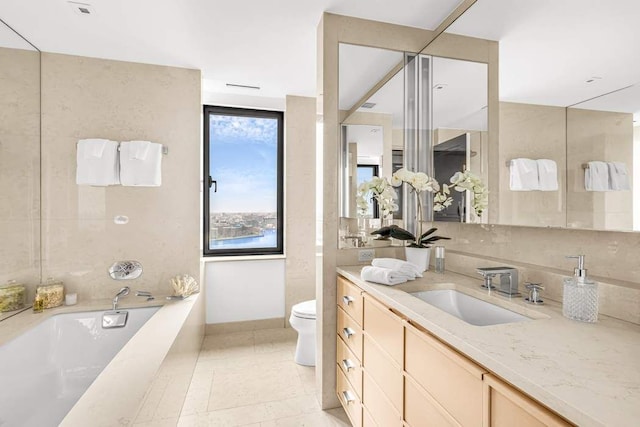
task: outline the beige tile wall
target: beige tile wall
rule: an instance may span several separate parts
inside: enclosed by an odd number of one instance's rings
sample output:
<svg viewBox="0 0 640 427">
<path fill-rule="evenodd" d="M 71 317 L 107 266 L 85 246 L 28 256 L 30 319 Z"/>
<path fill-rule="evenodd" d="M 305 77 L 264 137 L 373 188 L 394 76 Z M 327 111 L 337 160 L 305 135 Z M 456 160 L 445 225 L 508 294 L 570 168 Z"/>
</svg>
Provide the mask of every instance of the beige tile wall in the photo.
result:
<svg viewBox="0 0 640 427">
<path fill-rule="evenodd" d="M 53 276 L 64 280 L 68 291 L 78 292 L 80 299 L 111 297 L 123 283 L 110 279 L 106 269 L 117 260 L 137 259 L 144 265 L 144 275 L 139 279 L 125 283 L 135 289 L 144 289 L 158 293 L 170 293 L 169 278 L 184 272 L 199 278 L 200 202 L 201 88 L 201 71 L 47 53 L 43 53 L 42 58 L 42 176 L 43 277 Z M 162 186 L 157 188 L 105 187 L 79 186 L 75 184 L 75 146 L 78 139 L 91 137 L 106 138 L 118 141 L 137 139 L 154 141 L 168 146 L 169 154 L 163 157 Z M 131 221 L 125 225 L 115 225 L 113 219 L 117 215 L 127 215 Z"/>
<path fill-rule="evenodd" d="M 0 247 L 0 286 L 12 279 L 33 287 L 39 282 L 40 276 L 40 121 L 40 52 L 18 49 L 0 48 L 0 129 L 0 193 L 2 200 L 0 207 L 0 233 L 2 240 Z"/>
<path fill-rule="evenodd" d="M 316 127 L 316 99 L 308 97 L 286 96 L 286 192 L 286 224 L 285 311 L 284 315 L 287 323 L 293 305 L 302 301 L 315 299 L 315 196 L 316 192 L 315 177 L 316 166 L 315 151 Z"/>
</svg>

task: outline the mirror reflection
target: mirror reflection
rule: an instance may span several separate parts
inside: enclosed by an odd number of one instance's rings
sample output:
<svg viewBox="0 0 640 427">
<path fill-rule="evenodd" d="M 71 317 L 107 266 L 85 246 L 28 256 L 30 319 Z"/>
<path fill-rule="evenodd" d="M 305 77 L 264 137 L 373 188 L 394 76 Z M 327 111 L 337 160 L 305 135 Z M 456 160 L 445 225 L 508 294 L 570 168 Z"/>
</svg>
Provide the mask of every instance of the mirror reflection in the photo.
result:
<svg viewBox="0 0 640 427">
<path fill-rule="evenodd" d="M 0 22 L 0 194 L 3 202 L 0 206 L 0 233 L 2 240 L 0 247 L 0 293 L 9 281 L 14 281 L 13 286 L 7 287 L 5 292 L 13 292 L 17 285 L 27 285 L 27 289 L 34 288 L 40 281 L 40 52 L 7 26 Z M 8 310 L 17 308 L 14 304 L 8 304 L 4 309 L 0 306 L 0 319 L 14 313 Z"/>
</svg>

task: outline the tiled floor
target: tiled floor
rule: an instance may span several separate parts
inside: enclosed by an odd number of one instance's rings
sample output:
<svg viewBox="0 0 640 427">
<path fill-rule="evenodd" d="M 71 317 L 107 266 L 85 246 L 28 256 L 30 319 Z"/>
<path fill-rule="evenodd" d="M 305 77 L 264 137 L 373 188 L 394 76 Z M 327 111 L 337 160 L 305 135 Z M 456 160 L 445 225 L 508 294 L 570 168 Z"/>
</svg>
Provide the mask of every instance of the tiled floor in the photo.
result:
<svg viewBox="0 0 640 427">
<path fill-rule="evenodd" d="M 299 366 L 292 361 L 296 342 L 296 331 L 289 329 L 274 329 L 206 336 L 178 421 L 178 427 L 205 426 L 233 426 L 274 427 L 279 426 L 338 427 L 351 426 L 342 410 L 321 411 L 315 396 L 315 368 Z"/>
</svg>

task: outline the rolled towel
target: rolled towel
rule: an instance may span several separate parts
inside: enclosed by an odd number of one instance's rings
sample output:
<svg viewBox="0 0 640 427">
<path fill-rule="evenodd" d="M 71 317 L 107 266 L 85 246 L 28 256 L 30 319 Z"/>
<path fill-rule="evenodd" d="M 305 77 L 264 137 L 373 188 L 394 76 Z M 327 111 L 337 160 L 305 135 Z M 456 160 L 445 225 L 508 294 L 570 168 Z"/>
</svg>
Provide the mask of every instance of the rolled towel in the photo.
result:
<svg viewBox="0 0 640 427">
<path fill-rule="evenodd" d="M 392 258 L 374 258 L 372 261 L 372 265 L 376 267 L 388 268 L 402 273 L 410 277 L 423 277 L 422 272 L 420 272 L 416 266 L 406 261 L 398 259 Z"/>
<path fill-rule="evenodd" d="M 526 191 L 539 190 L 538 166 L 536 160 L 525 158 L 517 158 L 510 161 L 510 191 Z"/>
<path fill-rule="evenodd" d="M 558 191 L 557 163 L 553 160 L 547 159 L 537 159 L 536 162 L 538 167 L 539 185 L 539 190 L 544 191 Z"/>
<path fill-rule="evenodd" d="M 588 191 L 607 191 L 611 190 L 611 187 L 609 179 L 609 172 L 607 163 L 600 161 L 590 161 L 585 171 L 585 189 Z"/>
<path fill-rule="evenodd" d="M 619 162 L 609 162 L 607 163 L 609 174 L 610 184 L 612 190 L 616 191 L 631 190 L 630 185 L 628 173 L 625 163 Z"/>
<path fill-rule="evenodd" d="M 366 281 L 387 285 L 391 286 L 403 283 L 407 281 L 406 277 L 391 269 L 371 266 L 364 266 L 361 272 L 361 278 Z"/>
</svg>

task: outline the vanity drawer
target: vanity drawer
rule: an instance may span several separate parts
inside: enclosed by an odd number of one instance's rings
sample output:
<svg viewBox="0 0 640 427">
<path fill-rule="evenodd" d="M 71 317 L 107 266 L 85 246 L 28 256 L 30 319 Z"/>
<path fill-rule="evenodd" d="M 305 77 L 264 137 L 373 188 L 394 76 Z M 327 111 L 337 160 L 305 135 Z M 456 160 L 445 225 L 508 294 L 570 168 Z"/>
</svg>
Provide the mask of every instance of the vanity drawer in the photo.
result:
<svg viewBox="0 0 640 427">
<path fill-rule="evenodd" d="M 358 360 L 362 360 L 362 331 L 360 326 L 338 306 L 337 313 L 337 333 L 353 353 Z"/>
<path fill-rule="evenodd" d="M 346 378 L 341 369 L 336 369 L 336 389 L 337 395 L 342 405 L 350 419 L 353 427 L 360 427 L 362 424 L 362 407 L 361 402 L 353 387 Z"/>
<path fill-rule="evenodd" d="M 420 389 L 418 385 L 409 377 L 405 377 L 405 383 L 404 420 L 412 427 L 459 427 L 460 425 L 436 403 L 433 398 Z"/>
<path fill-rule="evenodd" d="M 401 369 L 403 366 L 403 350 L 404 330 L 402 319 L 395 314 L 387 307 L 371 297 L 365 294 L 364 303 L 364 320 L 363 328 L 367 335 L 374 339 L 379 346 L 384 349 Z"/>
<path fill-rule="evenodd" d="M 363 366 L 364 370 L 380 387 L 398 412 L 401 413 L 403 406 L 403 376 L 401 368 L 396 364 L 386 352 L 383 351 L 369 335 L 364 333 L 363 360 Z"/>
<path fill-rule="evenodd" d="M 362 367 L 360 361 L 346 345 L 341 338 L 337 338 L 337 355 L 336 359 L 339 368 L 343 373 L 352 385 L 357 394 L 361 399 L 362 395 Z"/>
<path fill-rule="evenodd" d="M 372 417 L 368 410 L 363 405 L 363 412 L 362 410 L 363 415 L 362 422 L 362 427 L 379 427 Z"/>
<path fill-rule="evenodd" d="M 401 415 L 397 412 L 392 403 L 389 401 L 380 387 L 365 371 L 363 374 L 363 405 L 369 413 L 378 426 L 383 427 L 402 427 L 402 422 Z"/>
<path fill-rule="evenodd" d="M 348 314 L 362 327 L 363 311 L 363 303 L 362 290 L 351 282 L 340 276 L 337 277 L 337 305 L 343 309 Z"/>
<path fill-rule="evenodd" d="M 558 416 L 554 413 L 530 398 L 526 396 L 516 389 L 492 375 L 487 373 L 484 380 L 485 386 L 485 397 L 488 402 L 489 410 L 487 427 L 508 427 L 516 425 L 520 427 L 568 427 L 573 425 Z"/>
<path fill-rule="evenodd" d="M 482 377 L 487 372 L 477 365 L 428 334 L 415 328 L 407 323 L 406 333 L 405 371 L 421 386 L 450 414 L 455 418 L 458 423 L 466 427 L 481 426 L 483 413 L 483 386 Z"/>
</svg>

